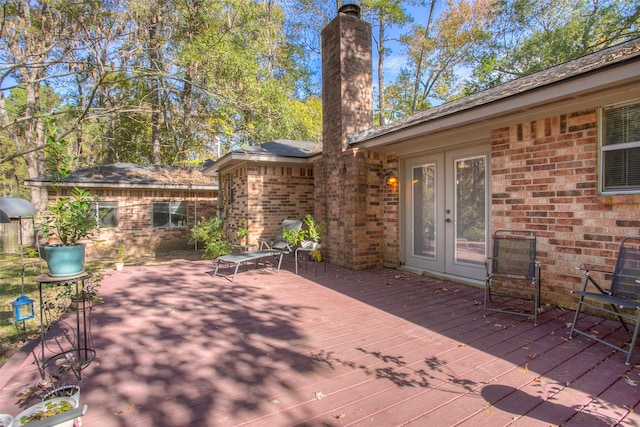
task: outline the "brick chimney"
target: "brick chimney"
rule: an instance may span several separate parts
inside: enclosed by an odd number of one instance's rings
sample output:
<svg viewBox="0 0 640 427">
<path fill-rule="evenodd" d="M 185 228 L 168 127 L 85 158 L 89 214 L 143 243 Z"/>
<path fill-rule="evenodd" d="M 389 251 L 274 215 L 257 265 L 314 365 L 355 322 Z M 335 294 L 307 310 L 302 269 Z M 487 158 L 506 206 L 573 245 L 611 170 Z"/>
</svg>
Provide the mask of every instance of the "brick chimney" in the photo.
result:
<svg viewBox="0 0 640 427">
<path fill-rule="evenodd" d="M 322 90 L 323 124 L 323 153 L 333 155 L 348 149 L 347 136 L 351 133 L 371 128 L 373 123 L 373 102 L 371 25 L 360 19 L 360 9 L 358 5 L 346 4 L 339 9 L 337 17 L 325 27 L 321 34 L 322 38 Z"/>
<path fill-rule="evenodd" d="M 350 149 L 347 138 L 352 133 L 370 129 L 373 123 L 373 98 L 371 26 L 360 18 L 360 6 L 348 4 L 341 7 L 336 18 L 322 30 L 322 97 L 323 119 L 323 159 L 315 164 L 315 215 L 328 225 L 326 235 L 322 238 L 323 255 L 332 263 L 354 269 L 370 268 L 380 264 L 380 244 L 378 240 L 364 237 L 370 235 L 371 217 L 378 217 L 377 213 L 371 215 L 371 211 L 379 208 L 369 206 L 367 177 L 371 161 L 363 150 Z M 373 228 L 381 229 L 380 223 L 374 220 Z"/>
</svg>

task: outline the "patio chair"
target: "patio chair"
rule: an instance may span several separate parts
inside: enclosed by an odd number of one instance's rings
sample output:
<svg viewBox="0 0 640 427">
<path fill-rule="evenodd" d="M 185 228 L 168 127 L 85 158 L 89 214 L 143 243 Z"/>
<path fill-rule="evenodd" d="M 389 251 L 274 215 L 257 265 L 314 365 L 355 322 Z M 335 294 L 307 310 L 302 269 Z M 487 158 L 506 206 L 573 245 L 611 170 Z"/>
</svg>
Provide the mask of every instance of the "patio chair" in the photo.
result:
<svg viewBox="0 0 640 427">
<path fill-rule="evenodd" d="M 284 251 L 288 253 L 292 252 L 293 250 L 292 246 L 284 239 L 283 234 L 283 230 L 301 231 L 300 230 L 302 227 L 303 222 L 300 220 L 294 220 L 284 219 L 278 229 L 274 238 L 273 239 L 259 238 L 257 239 L 260 244 L 260 250 L 267 249 L 276 249 Z"/>
<path fill-rule="evenodd" d="M 574 334 L 580 334 L 627 354 L 625 365 L 629 365 L 637 340 L 640 328 L 640 237 L 629 237 L 622 239 L 615 268 L 613 272 L 586 268 L 579 268 L 584 271 L 584 278 L 582 291 L 572 291 L 572 293 L 579 295 L 579 299 L 569 337 L 573 338 Z M 579 317 L 583 306 L 589 307 L 597 312 L 605 313 L 609 316 L 616 317 L 622 324 L 626 331 L 630 333 L 627 321 L 634 324 L 631 341 L 628 349 L 624 349 L 624 344 L 618 345 L 598 337 L 591 333 L 577 328 Z M 592 272 L 612 274 L 610 287 L 608 290 L 593 278 Z M 595 287 L 596 292 L 588 292 L 587 288 L 590 283 Z"/>
<path fill-rule="evenodd" d="M 540 267 L 536 259 L 536 235 L 534 231 L 520 230 L 497 230 L 493 236 L 493 256 L 484 261 L 487 273 L 484 300 L 484 317 L 490 312 L 505 313 L 529 317 L 533 317 L 534 325 L 538 325 L 538 313 L 540 302 Z M 494 303 L 493 296 L 504 297 L 520 300 L 530 300 L 534 303 L 532 313 L 523 310 L 521 304 L 517 307 L 513 305 L 513 301 L 509 300 L 508 305 Z M 494 288 L 504 289 L 500 292 L 494 291 Z M 506 294 L 505 289 L 511 289 L 511 293 Z"/>
</svg>

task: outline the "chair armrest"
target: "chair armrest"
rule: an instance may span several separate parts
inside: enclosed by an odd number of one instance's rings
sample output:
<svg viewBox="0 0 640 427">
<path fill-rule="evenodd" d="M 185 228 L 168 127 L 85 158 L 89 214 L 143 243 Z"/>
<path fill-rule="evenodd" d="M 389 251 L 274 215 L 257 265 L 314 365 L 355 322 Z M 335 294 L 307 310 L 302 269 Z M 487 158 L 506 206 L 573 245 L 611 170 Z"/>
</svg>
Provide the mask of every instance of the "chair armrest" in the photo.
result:
<svg viewBox="0 0 640 427">
<path fill-rule="evenodd" d="M 590 272 L 596 272 L 609 274 L 613 274 L 613 272 L 609 270 L 603 270 L 584 266 L 582 267 L 576 267 L 577 270 L 580 270 L 585 272 L 585 274 L 588 274 Z"/>
<path fill-rule="evenodd" d="M 259 242 L 259 250 L 263 250 L 263 248 L 265 245 L 267 249 L 271 249 L 270 245 L 269 244 L 270 239 L 258 237 L 255 241 Z"/>
</svg>

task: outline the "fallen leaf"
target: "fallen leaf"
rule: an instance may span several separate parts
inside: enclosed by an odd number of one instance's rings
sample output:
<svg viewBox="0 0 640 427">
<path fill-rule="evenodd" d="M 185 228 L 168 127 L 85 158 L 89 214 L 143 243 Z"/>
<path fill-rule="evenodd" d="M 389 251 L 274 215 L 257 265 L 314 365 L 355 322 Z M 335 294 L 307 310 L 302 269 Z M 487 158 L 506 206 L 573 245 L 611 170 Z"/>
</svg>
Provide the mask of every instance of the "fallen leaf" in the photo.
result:
<svg viewBox="0 0 640 427">
<path fill-rule="evenodd" d="M 473 303 L 474 306 L 482 305 L 483 303 L 480 301 L 474 300 Z"/>
<path fill-rule="evenodd" d="M 320 391 L 318 392 L 316 392 L 315 395 L 317 399 L 317 400 L 321 400 L 322 398 L 327 397 L 325 394 Z"/>
<path fill-rule="evenodd" d="M 466 344 L 462 343 L 457 346 L 459 347 L 466 347 Z"/>
<path fill-rule="evenodd" d="M 520 372 L 526 373 L 529 372 L 528 367 L 528 363 L 526 363 L 524 367 L 520 369 Z"/>
<path fill-rule="evenodd" d="M 334 416 L 336 419 L 340 419 L 346 417 L 346 413 L 341 413 L 343 414 L 339 414 Z"/>
<path fill-rule="evenodd" d="M 638 381 L 633 380 L 628 376 L 626 374 L 624 378 L 626 383 L 631 386 L 636 387 L 638 385 Z"/>
<path fill-rule="evenodd" d="M 567 328 L 571 328 L 573 326 L 572 322 L 567 322 L 566 324 L 565 322 L 565 327 Z"/>
<path fill-rule="evenodd" d="M 534 382 L 539 383 L 541 382 L 540 378 L 538 377 L 537 376 L 534 380 Z"/>
</svg>

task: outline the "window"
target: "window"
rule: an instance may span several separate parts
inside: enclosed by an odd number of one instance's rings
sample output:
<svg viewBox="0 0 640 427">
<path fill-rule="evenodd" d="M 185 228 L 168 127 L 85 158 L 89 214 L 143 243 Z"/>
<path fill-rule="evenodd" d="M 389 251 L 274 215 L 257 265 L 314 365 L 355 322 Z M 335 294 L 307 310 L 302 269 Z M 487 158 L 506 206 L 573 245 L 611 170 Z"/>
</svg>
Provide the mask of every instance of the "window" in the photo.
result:
<svg viewBox="0 0 640 427">
<path fill-rule="evenodd" d="M 183 227 L 187 225 L 187 202 L 156 202 L 152 204 L 152 223 L 153 227 Z"/>
<path fill-rule="evenodd" d="M 604 107 L 602 111 L 601 149 L 600 147 L 601 188 L 603 192 L 640 192 L 640 103 Z"/>
<path fill-rule="evenodd" d="M 114 228 L 118 226 L 118 215 L 117 202 L 112 202 L 98 201 L 93 203 L 93 208 L 97 217 L 98 228 Z"/>
</svg>

